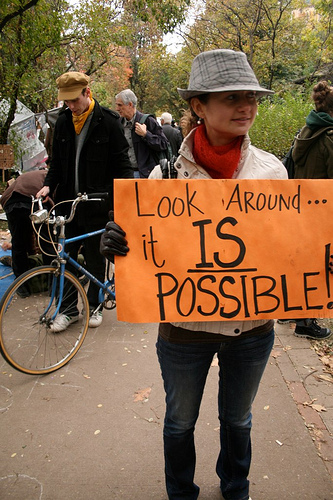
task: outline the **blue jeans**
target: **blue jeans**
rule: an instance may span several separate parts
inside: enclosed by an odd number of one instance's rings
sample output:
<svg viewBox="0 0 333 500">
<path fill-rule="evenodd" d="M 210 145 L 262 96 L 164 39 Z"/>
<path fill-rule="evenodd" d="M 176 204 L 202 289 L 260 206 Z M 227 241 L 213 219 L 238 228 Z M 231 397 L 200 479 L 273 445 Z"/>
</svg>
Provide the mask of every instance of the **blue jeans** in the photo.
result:
<svg viewBox="0 0 333 500">
<path fill-rule="evenodd" d="M 270 333 L 213 343 L 183 344 L 175 344 L 165 341 L 159 336 L 157 343 L 157 352 L 166 394 L 166 411 L 164 423 L 164 447 L 166 486 L 169 500 L 197 500 L 199 493 L 199 488 L 194 482 L 196 455 L 194 441 L 194 430 L 208 372 L 215 354 L 217 352 L 219 364 L 219 383 L 218 406 L 220 425 L 220 451 L 217 462 L 216 471 L 220 479 L 220 487 L 225 500 L 247 500 L 249 496 L 249 485 L 248 476 L 251 459 L 251 407 L 255 397 L 274 342 L 274 329 Z"/>
</svg>

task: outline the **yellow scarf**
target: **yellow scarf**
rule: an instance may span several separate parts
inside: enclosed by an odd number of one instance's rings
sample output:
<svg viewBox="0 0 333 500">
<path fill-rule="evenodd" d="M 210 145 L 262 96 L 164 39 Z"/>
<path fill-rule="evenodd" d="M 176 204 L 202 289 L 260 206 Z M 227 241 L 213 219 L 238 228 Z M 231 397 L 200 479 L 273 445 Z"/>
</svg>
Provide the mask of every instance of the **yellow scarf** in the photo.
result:
<svg viewBox="0 0 333 500">
<path fill-rule="evenodd" d="M 94 99 L 92 99 L 88 109 L 87 111 L 78 116 L 72 115 L 72 118 L 76 134 L 79 135 L 88 117 L 92 112 L 94 108 L 95 103 Z"/>
</svg>

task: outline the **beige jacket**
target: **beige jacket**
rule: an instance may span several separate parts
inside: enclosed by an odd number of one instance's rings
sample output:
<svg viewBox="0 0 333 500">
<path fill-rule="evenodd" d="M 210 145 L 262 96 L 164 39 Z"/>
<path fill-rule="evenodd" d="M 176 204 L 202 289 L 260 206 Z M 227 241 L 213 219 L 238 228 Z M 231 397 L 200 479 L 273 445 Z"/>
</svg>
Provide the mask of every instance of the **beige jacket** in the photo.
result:
<svg viewBox="0 0 333 500">
<path fill-rule="evenodd" d="M 288 178 L 286 169 L 282 163 L 273 155 L 257 148 L 251 145 L 249 136 L 245 136 L 242 146 L 240 162 L 235 172 L 233 177 L 239 179 L 278 179 L 282 180 Z M 267 323 L 267 319 L 260 320 L 234 321 L 183 322 L 174 322 L 173 324 L 182 328 L 194 331 L 201 331 L 232 336 L 237 336 L 246 331 Z M 195 163 L 192 152 L 194 129 L 184 140 L 179 151 L 180 155 L 175 162 L 175 167 L 178 174 L 178 178 L 185 179 L 211 179 L 211 176 L 200 166 Z M 154 168 L 148 179 L 158 179 L 162 178 L 162 173 L 159 165 Z"/>
</svg>

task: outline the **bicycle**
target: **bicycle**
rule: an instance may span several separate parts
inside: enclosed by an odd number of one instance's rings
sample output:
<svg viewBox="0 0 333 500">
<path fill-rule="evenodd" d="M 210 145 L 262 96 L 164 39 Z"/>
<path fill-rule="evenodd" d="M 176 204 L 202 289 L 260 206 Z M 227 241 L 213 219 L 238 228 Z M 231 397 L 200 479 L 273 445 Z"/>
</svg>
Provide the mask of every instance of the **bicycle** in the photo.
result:
<svg viewBox="0 0 333 500">
<path fill-rule="evenodd" d="M 94 282 L 99 288 L 99 302 L 105 309 L 112 309 L 116 306 L 115 298 L 114 275 L 110 277 L 109 264 L 106 273 L 106 281 L 102 283 L 66 252 L 64 247 L 69 243 L 79 241 L 103 233 L 104 229 L 93 231 L 71 238 L 65 237 L 65 226 L 73 220 L 78 202 L 99 201 L 106 196 L 102 194 L 78 194 L 74 200 L 67 200 L 72 203 L 69 217 L 53 215 L 53 212 L 43 209 L 41 200 L 32 200 L 37 201 L 39 209 L 30 215 L 34 228 L 36 223 L 48 223 L 48 230 L 51 240 L 50 225 L 53 226 L 53 233 L 58 235 L 57 244 L 53 243 L 56 254 L 50 265 L 39 266 L 29 270 L 20 276 L 9 286 L 0 302 L 0 352 L 9 364 L 16 369 L 27 374 L 38 375 L 50 373 L 61 368 L 73 358 L 82 345 L 88 329 L 89 315 L 89 305 L 82 277 Z M 69 325 L 67 329 L 58 333 L 52 332 L 50 327 L 64 302 L 70 307 L 76 306 L 79 312 L 78 321 Z M 80 279 L 65 267 L 69 263 L 81 274 Z M 21 291 L 28 289 L 28 296 Z M 60 311 L 66 315 L 66 310 Z"/>
</svg>

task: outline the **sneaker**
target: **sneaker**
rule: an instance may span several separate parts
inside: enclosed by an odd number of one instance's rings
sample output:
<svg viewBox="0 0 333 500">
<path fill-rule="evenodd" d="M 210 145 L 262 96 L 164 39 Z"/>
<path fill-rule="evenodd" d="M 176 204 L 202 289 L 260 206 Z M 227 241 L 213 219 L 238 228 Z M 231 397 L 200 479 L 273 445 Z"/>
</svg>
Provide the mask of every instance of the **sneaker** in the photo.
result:
<svg viewBox="0 0 333 500">
<path fill-rule="evenodd" d="M 92 313 L 89 320 L 89 327 L 94 328 L 95 328 L 101 325 L 103 318 L 102 311 L 96 311 Z"/>
<path fill-rule="evenodd" d="M 53 322 L 50 326 L 50 330 L 55 333 L 58 333 L 67 329 L 68 326 L 73 323 L 78 321 L 79 318 L 78 315 L 72 316 L 68 316 L 64 314 L 58 314 Z"/>
<path fill-rule="evenodd" d="M 327 328 L 320 327 L 315 319 L 310 320 L 303 320 L 296 323 L 295 333 L 294 331 L 295 336 L 303 338 L 307 338 L 315 340 L 321 340 L 329 338 L 333 332 Z"/>
<path fill-rule="evenodd" d="M 282 324 L 294 323 L 296 321 L 293 319 L 279 319 L 278 318 L 277 323 Z"/>
<path fill-rule="evenodd" d="M 18 294 L 20 298 L 26 298 L 30 296 L 31 295 L 30 292 L 25 284 L 22 284 L 17 290 L 17 294 Z"/>
</svg>

